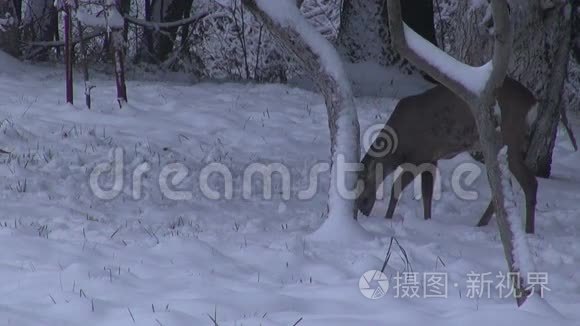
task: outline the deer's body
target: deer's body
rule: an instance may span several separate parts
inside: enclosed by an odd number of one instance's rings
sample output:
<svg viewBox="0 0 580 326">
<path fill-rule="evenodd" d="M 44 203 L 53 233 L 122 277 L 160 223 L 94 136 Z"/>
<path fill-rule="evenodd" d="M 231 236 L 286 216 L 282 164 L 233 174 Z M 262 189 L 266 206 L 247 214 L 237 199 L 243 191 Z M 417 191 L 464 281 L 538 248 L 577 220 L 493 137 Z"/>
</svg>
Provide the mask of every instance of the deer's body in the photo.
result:
<svg viewBox="0 0 580 326">
<path fill-rule="evenodd" d="M 401 99 L 395 108 L 386 125 L 396 132 L 398 146 L 393 152 L 376 155 L 380 151 L 381 139 L 379 135 L 362 161 L 364 169 L 358 177 L 365 183 L 365 188 L 357 200 L 357 207 L 365 215 L 369 215 L 376 199 L 375 194 L 382 181 L 377 179 L 377 168 L 381 168 L 383 180 L 401 165 L 410 164 L 416 167 L 426 163 L 436 166 L 438 160 L 451 158 L 463 152 L 479 150 L 479 138 L 475 120 L 467 104 L 446 87 L 439 85 L 420 94 Z M 497 97 L 501 112 L 501 137 L 503 145 L 507 145 L 509 168 L 522 187 L 526 197 L 526 232 L 533 233 L 537 187 L 535 176 L 524 163 L 528 142 L 529 125 L 535 118 L 535 109 L 537 101 L 531 92 L 520 83 L 506 76 L 503 86 L 498 91 Z M 433 170 L 421 172 L 424 213 L 426 219 L 431 218 L 431 205 L 434 182 Z M 395 185 L 400 182 L 400 191 L 413 181 L 415 174 L 402 172 L 394 182 L 386 218 L 392 218 L 400 194 L 395 191 Z M 486 225 L 493 214 L 493 206 L 491 202 L 478 225 Z"/>
</svg>

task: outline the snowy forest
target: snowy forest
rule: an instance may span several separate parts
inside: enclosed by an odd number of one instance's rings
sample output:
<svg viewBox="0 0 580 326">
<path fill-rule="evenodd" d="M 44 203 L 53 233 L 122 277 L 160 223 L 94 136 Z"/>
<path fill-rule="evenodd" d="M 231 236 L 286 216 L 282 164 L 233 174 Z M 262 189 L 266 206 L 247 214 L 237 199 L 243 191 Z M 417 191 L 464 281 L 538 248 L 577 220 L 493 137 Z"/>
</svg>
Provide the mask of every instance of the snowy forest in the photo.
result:
<svg viewBox="0 0 580 326">
<path fill-rule="evenodd" d="M 245 325 L 332 326 L 387 325 L 580 325 L 580 156 L 576 139 L 580 129 L 580 0 L 0 0 L 0 325 L 34 326 L 41 325 Z"/>
</svg>

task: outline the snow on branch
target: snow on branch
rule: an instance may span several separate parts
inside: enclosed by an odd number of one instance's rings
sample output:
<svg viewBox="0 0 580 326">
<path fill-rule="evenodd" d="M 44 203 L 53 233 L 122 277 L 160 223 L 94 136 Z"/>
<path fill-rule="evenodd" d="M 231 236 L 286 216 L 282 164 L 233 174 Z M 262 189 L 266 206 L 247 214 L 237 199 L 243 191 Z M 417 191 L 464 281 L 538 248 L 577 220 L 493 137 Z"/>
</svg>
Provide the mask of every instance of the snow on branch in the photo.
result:
<svg viewBox="0 0 580 326">
<path fill-rule="evenodd" d="M 409 50 L 424 58 L 428 59 L 429 64 L 436 69 L 444 72 L 448 75 L 455 81 L 463 86 L 470 92 L 474 94 L 481 94 L 491 73 L 492 67 L 491 61 L 480 67 L 474 67 L 461 62 L 455 59 L 422 37 L 404 23 L 404 33 L 406 42 Z"/>
<path fill-rule="evenodd" d="M 496 35 L 493 60 L 480 67 L 473 67 L 465 64 L 455 59 L 421 37 L 403 22 L 400 0 L 387 0 L 391 39 L 395 48 L 406 58 L 419 68 L 450 89 L 467 102 L 472 102 L 479 98 L 486 90 L 498 88 L 503 82 L 502 73 L 507 66 L 511 52 L 511 43 L 507 39 L 512 36 L 505 27 L 509 22 L 508 14 L 504 7 L 508 5 L 503 0 L 499 6 L 497 1 L 491 4 L 493 15 L 496 19 Z"/>
</svg>

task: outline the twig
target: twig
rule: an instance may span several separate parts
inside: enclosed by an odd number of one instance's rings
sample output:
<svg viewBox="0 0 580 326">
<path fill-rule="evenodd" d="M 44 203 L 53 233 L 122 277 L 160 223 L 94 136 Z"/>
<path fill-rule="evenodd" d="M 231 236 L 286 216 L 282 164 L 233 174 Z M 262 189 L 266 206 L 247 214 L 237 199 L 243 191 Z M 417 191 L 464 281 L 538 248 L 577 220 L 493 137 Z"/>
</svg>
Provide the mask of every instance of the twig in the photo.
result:
<svg viewBox="0 0 580 326">
<path fill-rule="evenodd" d="M 208 16 L 209 12 L 203 12 L 194 16 L 187 18 L 171 22 L 153 22 L 133 17 L 129 15 L 125 15 L 124 18 L 130 23 L 147 28 L 156 30 L 163 29 L 168 29 L 196 23 L 200 20 Z"/>
</svg>

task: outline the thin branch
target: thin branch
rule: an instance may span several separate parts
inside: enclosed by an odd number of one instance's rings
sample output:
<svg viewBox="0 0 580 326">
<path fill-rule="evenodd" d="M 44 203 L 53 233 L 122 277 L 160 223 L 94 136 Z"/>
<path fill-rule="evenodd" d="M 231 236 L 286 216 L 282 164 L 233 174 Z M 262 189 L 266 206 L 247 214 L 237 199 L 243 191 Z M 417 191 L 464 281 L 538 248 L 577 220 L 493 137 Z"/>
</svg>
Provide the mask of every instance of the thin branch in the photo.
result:
<svg viewBox="0 0 580 326">
<path fill-rule="evenodd" d="M 203 12 L 191 17 L 171 22 L 153 22 L 141 19 L 136 18 L 129 15 L 125 15 L 124 18 L 129 22 L 136 25 L 151 29 L 159 30 L 160 29 L 167 29 L 179 27 L 186 25 L 192 24 L 196 24 L 200 20 L 208 16 L 209 12 Z"/>
<path fill-rule="evenodd" d="M 26 47 L 60 47 L 65 45 L 64 39 L 63 41 L 45 41 L 29 42 L 25 42 L 24 45 Z M 107 32 L 103 31 L 97 31 L 99 32 L 95 32 L 85 35 L 82 39 L 84 41 L 90 40 L 90 39 L 104 35 Z M 75 45 L 80 42 L 81 38 L 77 37 L 73 40 L 72 41 L 72 45 Z"/>
</svg>

